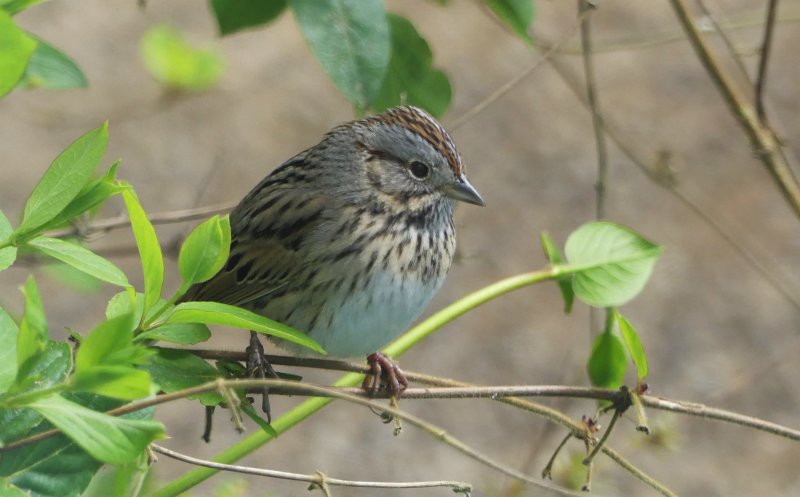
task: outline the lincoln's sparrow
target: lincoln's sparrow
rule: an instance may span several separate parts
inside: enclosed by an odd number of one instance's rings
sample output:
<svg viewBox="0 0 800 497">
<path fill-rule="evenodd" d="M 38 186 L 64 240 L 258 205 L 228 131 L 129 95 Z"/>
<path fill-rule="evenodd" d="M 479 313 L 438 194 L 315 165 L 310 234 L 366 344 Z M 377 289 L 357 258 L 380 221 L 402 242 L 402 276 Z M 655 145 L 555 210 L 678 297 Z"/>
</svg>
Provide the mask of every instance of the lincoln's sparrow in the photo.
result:
<svg viewBox="0 0 800 497">
<path fill-rule="evenodd" d="M 455 199 L 483 206 L 481 197 L 468 181 L 459 153 L 446 131 L 428 114 L 415 107 L 397 107 L 379 115 L 341 125 L 328 132 L 318 144 L 293 157 L 261 181 L 230 214 L 232 237 L 230 256 L 223 270 L 208 282 L 194 286 L 183 300 L 210 300 L 242 306 L 303 331 L 318 341 L 332 357 L 351 357 L 375 352 L 397 336 L 418 316 L 441 285 L 451 265 L 456 244 L 453 217 Z M 374 392 L 379 385 L 382 369 L 388 374 L 392 390 L 398 393 L 407 385 L 400 369 L 376 352 L 368 357 L 374 373 L 364 384 Z M 261 348 L 253 333 L 252 349 Z"/>
</svg>

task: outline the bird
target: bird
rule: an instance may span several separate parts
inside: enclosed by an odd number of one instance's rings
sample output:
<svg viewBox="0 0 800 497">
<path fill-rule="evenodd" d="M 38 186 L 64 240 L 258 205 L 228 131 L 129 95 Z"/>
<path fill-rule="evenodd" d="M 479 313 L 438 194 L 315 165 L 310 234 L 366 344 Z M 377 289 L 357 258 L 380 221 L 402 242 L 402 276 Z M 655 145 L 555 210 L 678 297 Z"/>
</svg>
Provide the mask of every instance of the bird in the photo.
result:
<svg viewBox="0 0 800 497">
<path fill-rule="evenodd" d="M 468 179 L 462 159 L 451 136 L 430 114 L 415 106 L 402 106 L 334 127 L 318 143 L 289 159 L 259 182 L 230 213 L 231 240 L 229 256 L 221 271 L 209 280 L 192 286 L 181 301 L 214 301 L 242 307 L 298 329 L 317 341 L 332 358 L 351 358 L 366 355 L 371 374 L 366 376 L 362 387 L 374 394 L 380 387 L 382 374 L 391 393 L 399 395 L 409 385 L 401 369 L 379 351 L 413 323 L 443 283 L 453 261 L 457 241 L 453 217 L 456 201 L 483 206 L 484 200 Z M 247 369 L 263 368 L 263 348 L 256 334 L 251 332 Z M 275 338 L 279 346 L 301 355 L 313 354 L 311 350 Z M 263 409 L 269 411 L 265 394 Z"/>
</svg>

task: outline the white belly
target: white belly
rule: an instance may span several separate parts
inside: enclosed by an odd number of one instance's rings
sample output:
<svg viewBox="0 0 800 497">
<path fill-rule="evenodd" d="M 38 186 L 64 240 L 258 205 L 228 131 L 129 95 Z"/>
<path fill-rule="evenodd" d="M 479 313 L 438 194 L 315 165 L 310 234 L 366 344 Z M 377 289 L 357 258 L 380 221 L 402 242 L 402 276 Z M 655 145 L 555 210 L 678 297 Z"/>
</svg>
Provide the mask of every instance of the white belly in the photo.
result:
<svg viewBox="0 0 800 497">
<path fill-rule="evenodd" d="M 329 357 L 350 358 L 365 355 L 379 350 L 405 331 L 421 313 L 440 286 L 444 278 L 434 279 L 427 285 L 416 279 L 409 279 L 400 284 L 392 280 L 387 273 L 375 273 L 367 285 L 355 293 L 330 299 L 312 329 L 302 329 L 303 316 L 297 316 L 298 327 L 319 342 L 327 352 Z M 310 350 L 282 342 L 281 346 L 287 347 L 296 353 L 303 355 L 314 354 Z"/>
</svg>

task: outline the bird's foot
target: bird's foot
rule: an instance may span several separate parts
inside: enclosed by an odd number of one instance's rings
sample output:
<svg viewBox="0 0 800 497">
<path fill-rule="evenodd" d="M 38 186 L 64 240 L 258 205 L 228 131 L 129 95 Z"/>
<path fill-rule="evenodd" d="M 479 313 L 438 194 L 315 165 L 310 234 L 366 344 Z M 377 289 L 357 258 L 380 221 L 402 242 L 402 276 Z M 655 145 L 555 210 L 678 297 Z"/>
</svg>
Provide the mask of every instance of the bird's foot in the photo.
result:
<svg viewBox="0 0 800 497">
<path fill-rule="evenodd" d="M 246 349 L 247 359 L 247 375 L 250 377 L 263 379 L 268 378 L 278 378 L 277 374 L 264 356 L 264 349 L 256 332 L 251 332 L 250 343 Z M 262 405 L 261 407 L 267 418 L 267 422 L 271 424 L 271 416 L 269 398 L 269 388 L 265 385 L 260 388 L 262 396 Z"/>
<path fill-rule="evenodd" d="M 372 373 L 365 377 L 361 387 L 371 395 L 375 395 L 379 389 L 384 378 L 386 379 L 387 387 L 391 395 L 399 397 L 408 386 L 408 381 L 404 373 L 395 362 L 380 352 L 375 352 L 367 356 L 367 361 Z"/>
</svg>

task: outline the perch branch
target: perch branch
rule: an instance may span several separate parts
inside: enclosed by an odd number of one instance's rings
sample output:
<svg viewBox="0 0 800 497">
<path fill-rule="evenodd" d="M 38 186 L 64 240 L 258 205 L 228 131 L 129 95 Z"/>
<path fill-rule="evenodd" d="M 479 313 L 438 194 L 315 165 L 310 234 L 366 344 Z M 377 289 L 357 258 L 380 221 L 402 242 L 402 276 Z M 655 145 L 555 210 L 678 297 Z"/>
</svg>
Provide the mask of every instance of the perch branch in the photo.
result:
<svg viewBox="0 0 800 497">
<path fill-rule="evenodd" d="M 440 487 L 450 488 L 457 493 L 463 493 L 468 495 L 472 488 L 470 484 L 462 482 L 450 481 L 389 482 L 344 480 L 323 475 L 319 473 L 312 475 L 302 474 L 266 469 L 236 465 L 225 464 L 197 458 L 171 450 L 156 444 L 149 445 L 154 451 L 165 455 L 171 458 L 195 465 L 244 474 L 248 474 L 273 478 L 306 482 L 317 485 L 325 484 L 329 485 L 362 488 L 381 488 L 406 489 Z"/>
</svg>

